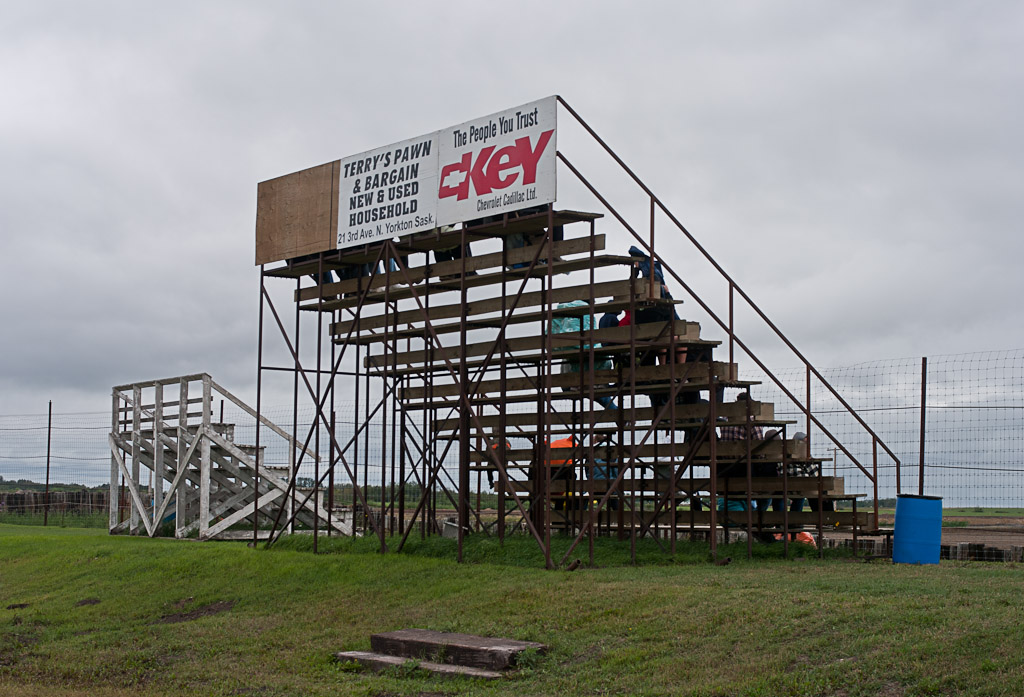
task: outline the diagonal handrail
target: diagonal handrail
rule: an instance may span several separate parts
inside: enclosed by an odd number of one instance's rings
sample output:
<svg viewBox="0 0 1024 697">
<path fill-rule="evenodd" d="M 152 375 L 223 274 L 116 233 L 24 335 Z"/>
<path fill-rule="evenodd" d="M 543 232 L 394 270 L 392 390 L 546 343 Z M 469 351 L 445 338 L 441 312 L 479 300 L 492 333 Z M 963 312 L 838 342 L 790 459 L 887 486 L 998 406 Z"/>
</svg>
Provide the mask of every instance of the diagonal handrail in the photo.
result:
<svg viewBox="0 0 1024 697">
<path fill-rule="evenodd" d="M 647 186 L 594 130 L 560 95 L 557 100 L 568 112 L 651 200 L 653 212 L 656 205 L 697 250 L 729 284 L 729 286 L 787 347 L 802 364 L 809 373 L 813 375 L 859 424 L 884 450 L 893 460 L 898 469 L 901 461 L 859 414 L 797 348 L 792 342 L 682 224 L 657 195 Z M 747 346 L 736 337 L 734 328 L 714 313 L 664 260 L 659 260 L 664 268 L 704 309 L 728 334 L 731 340 L 741 347 L 794 403 L 855 462 L 869 479 L 873 481 L 878 477 L 868 472 L 824 426 L 813 414 L 809 405 L 805 405 L 783 385 L 780 379 L 765 366 Z M 654 259 L 654 249 L 627 225 L 627 229 L 648 249 Z M 574 167 L 559 153 L 560 157 L 591 190 L 596 193 Z M 620 221 L 625 224 L 624 220 L 616 214 Z M 730 306 L 730 320 L 733 311 Z"/>
</svg>

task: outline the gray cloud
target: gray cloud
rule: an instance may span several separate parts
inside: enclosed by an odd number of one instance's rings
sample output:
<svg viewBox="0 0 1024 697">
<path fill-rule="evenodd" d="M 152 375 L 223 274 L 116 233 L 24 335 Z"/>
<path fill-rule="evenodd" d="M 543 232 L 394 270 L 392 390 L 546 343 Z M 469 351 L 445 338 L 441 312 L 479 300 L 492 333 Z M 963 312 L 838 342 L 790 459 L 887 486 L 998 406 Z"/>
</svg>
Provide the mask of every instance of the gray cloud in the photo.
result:
<svg viewBox="0 0 1024 697">
<path fill-rule="evenodd" d="M 111 384 L 205 369 L 242 394 L 253 392 L 258 278 L 253 263 L 256 182 L 554 93 L 562 94 L 657 192 L 708 249 L 812 359 L 830 363 L 1024 345 L 1019 305 L 1024 138 L 1020 133 L 1024 9 L 1007 2 L 953 4 L 797 2 L 720 5 L 704 3 L 527 3 L 492 7 L 466 2 L 401 6 L 347 3 L 289 6 L 266 2 L 151 4 L 46 2 L 7 8 L 0 30 L 0 174 L 1 412 L 33 411 L 53 393 L 72 407 L 105 408 Z M 670 264 L 690 270 L 692 251 L 661 237 Z"/>
</svg>

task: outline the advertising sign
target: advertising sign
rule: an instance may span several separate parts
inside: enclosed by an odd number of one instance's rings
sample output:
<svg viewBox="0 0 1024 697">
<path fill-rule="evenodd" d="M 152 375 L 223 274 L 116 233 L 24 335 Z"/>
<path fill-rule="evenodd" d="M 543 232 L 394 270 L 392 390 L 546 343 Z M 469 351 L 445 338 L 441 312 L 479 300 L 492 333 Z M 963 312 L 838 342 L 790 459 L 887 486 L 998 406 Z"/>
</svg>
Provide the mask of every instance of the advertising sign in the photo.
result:
<svg viewBox="0 0 1024 697">
<path fill-rule="evenodd" d="M 553 203 L 556 199 L 556 101 L 554 96 L 439 131 L 342 159 L 337 249 L 402 236 L 460 222 Z"/>
<path fill-rule="evenodd" d="M 441 225 L 489 216 L 554 202 L 556 198 L 555 174 L 556 170 L 556 99 L 552 97 L 443 130 L 439 134 L 440 163 L 437 216 Z"/>
<path fill-rule="evenodd" d="M 436 134 L 431 134 L 345 158 L 341 162 L 340 198 L 337 248 L 348 247 L 436 228 L 436 200 L 438 151 Z"/>
</svg>

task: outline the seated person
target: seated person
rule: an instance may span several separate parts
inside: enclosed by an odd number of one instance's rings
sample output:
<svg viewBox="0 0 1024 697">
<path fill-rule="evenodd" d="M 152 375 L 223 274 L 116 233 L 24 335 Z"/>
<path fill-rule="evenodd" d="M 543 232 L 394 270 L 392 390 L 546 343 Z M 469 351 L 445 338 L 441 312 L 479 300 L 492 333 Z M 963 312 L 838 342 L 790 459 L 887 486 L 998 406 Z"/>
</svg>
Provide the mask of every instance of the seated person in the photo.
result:
<svg viewBox="0 0 1024 697">
<path fill-rule="evenodd" d="M 590 331 L 592 316 L 588 313 L 581 318 L 576 316 L 554 317 L 552 321 L 552 333 L 578 333 Z M 579 373 L 581 369 L 581 362 L 578 357 L 567 357 L 561 368 L 561 373 Z M 606 409 L 618 409 L 611 396 L 603 395 L 595 397 L 595 401 Z M 612 370 L 612 365 L 610 359 L 604 358 L 598 358 L 594 366 L 594 371 L 605 371 Z M 560 303 L 557 308 L 587 307 L 588 303 L 581 300 L 577 300 L 566 303 Z M 570 351 L 574 348 L 560 343 L 555 346 L 555 351 Z M 590 367 L 586 357 L 582 362 L 585 366 Z M 584 344 L 583 351 L 588 352 L 590 347 Z M 606 386 L 594 384 L 595 390 Z M 562 387 L 562 391 L 568 391 L 573 388 Z M 589 391 L 584 387 L 584 395 Z M 595 349 L 601 346 L 595 345 Z"/>
<path fill-rule="evenodd" d="M 455 244 L 451 247 L 435 248 L 434 253 L 435 261 L 439 263 L 457 260 L 461 260 L 463 257 L 468 258 L 473 257 L 468 243 L 464 245 L 459 244 Z M 459 273 L 440 275 L 439 281 L 451 281 L 460 279 L 461 274 Z M 450 232 L 456 228 L 453 226 L 441 226 L 440 232 Z M 466 276 L 475 276 L 476 272 L 472 270 L 467 270 Z"/>
<path fill-rule="evenodd" d="M 792 463 L 790 466 L 789 476 L 817 476 L 820 471 L 820 465 L 813 465 L 805 463 Z M 798 498 L 793 500 L 791 507 L 791 512 L 802 512 L 804 501 L 808 502 L 810 511 L 814 512 L 818 512 L 818 499 L 816 496 L 812 498 Z M 833 500 L 823 500 L 821 507 L 822 511 L 835 511 L 835 505 Z M 797 432 L 793 437 L 793 441 L 803 442 L 807 442 L 807 435 L 802 432 Z"/>
<path fill-rule="evenodd" d="M 316 261 L 320 258 L 320 253 L 314 253 L 292 258 L 287 260 L 287 264 L 289 267 L 309 262 Z M 333 282 L 333 277 L 331 271 L 327 270 L 322 273 L 314 272 L 309 274 L 313 281 L 319 285 Z"/>
<path fill-rule="evenodd" d="M 549 210 L 547 205 L 526 208 L 500 215 L 486 216 L 482 218 L 465 222 L 466 227 L 476 227 L 501 222 L 505 219 L 506 214 L 510 221 L 515 219 L 545 213 Z M 507 237 L 509 248 L 520 248 L 532 245 L 543 239 L 543 231 L 533 233 L 513 233 Z M 559 241 L 563 239 L 564 229 L 563 225 L 556 225 L 553 230 L 552 241 Z M 510 264 L 511 269 L 528 268 L 530 264 L 525 262 Z M 537 265 L 547 264 L 547 259 L 539 259 Z M 556 257 L 553 261 L 561 261 Z"/>
<path fill-rule="evenodd" d="M 745 441 L 748 437 L 753 441 L 765 441 L 765 436 L 763 428 L 756 424 L 748 423 L 735 425 L 719 427 L 719 440 L 726 441 Z M 751 461 L 751 477 L 774 477 L 778 476 L 777 464 L 770 462 Z M 719 470 L 719 476 L 727 478 L 734 477 L 746 477 L 746 458 L 740 458 Z M 771 500 L 767 499 L 755 499 L 755 505 L 758 510 L 766 510 L 771 502 L 773 510 L 782 510 L 782 499 Z M 748 399 L 748 393 L 742 392 L 736 396 L 735 403 L 746 406 Z M 748 420 L 753 421 L 755 415 L 751 414 Z"/>
</svg>

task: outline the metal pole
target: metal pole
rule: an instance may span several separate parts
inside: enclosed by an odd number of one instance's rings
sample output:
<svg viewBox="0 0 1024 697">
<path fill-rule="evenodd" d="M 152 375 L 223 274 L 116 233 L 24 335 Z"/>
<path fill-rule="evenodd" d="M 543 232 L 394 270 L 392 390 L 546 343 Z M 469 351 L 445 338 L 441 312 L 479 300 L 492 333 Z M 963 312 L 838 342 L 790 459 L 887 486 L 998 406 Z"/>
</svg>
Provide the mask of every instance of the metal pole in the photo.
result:
<svg viewBox="0 0 1024 697">
<path fill-rule="evenodd" d="M 317 288 L 318 292 L 317 309 L 316 386 L 316 401 L 321 404 L 321 386 L 323 317 L 323 253 L 321 252 L 318 258 Z M 319 489 L 321 452 L 320 447 L 320 435 L 321 427 L 320 423 L 316 423 L 314 450 L 315 454 L 314 463 L 313 492 L 312 497 L 314 502 L 313 511 L 313 554 L 318 553 L 319 518 Z M 328 530 L 330 525 L 328 521 Z"/>
<path fill-rule="evenodd" d="M 918 495 L 924 495 L 925 461 L 926 416 L 926 398 L 927 376 L 927 357 L 922 357 L 921 368 L 921 396 L 920 419 L 919 473 L 919 480 Z"/>
<path fill-rule="evenodd" d="M 49 400 L 48 413 L 47 442 L 46 477 L 44 507 L 44 526 L 48 525 L 48 513 L 50 500 L 49 495 L 50 473 L 51 451 L 52 421 L 52 400 Z"/>
<path fill-rule="evenodd" d="M 469 508 L 470 504 L 469 499 L 470 479 L 469 475 L 470 459 L 470 415 L 468 363 L 464 355 L 459 358 L 459 454 L 457 520 L 458 524 L 457 539 L 457 559 L 460 564 L 463 560 L 465 529 L 469 526 L 470 515 Z M 467 238 L 465 223 L 461 227 L 460 243 L 461 247 L 460 290 L 461 311 L 460 324 L 460 346 L 467 346 L 468 290 L 466 282 L 467 257 L 465 253 Z"/>
<path fill-rule="evenodd" d="M 289 491 L 286 495 L 288 507 L 288 529 L 289 535 L 293 532 L 296 497 L 295 485 L 298 474 L 298 445 L 297 441 L 298 417 L 299 375 L 301 368 L 299 361 L 301 332 L 300 327 L 300 304 L 296 302 L 295 317 L 295 342 L 293 384 L 293 399 L 292 408 L 293 412 L 289 468 Z M 301 278 L 296 278 L 296 295 L 301 288 Z M 283 501 L 281 510 L 283 510 L 285 501 Z M 276 520 L 280 519 L 280 512 Z"/>
<path fill-rule="evenodd" d="M 731 279 L 729 283 L 728 302 L 728 326 L 729 348 L 729 358 L 730 372 L 734 361 L 734 346 L 735 342 L 734 337 L 734 293 L 735 287 Z"/>
<path fill-rule="evenodd" d="M 328 499 L 327 518 L 327 535 L 331 537 L 333 528 L 332 521 L 334 507 L 335 485 L 335 449 L 330 441 L 328 447 L 329 451 Z M 333 441 L 337 440 L 337 417 L 335 407 L 334 377 L 331 377 L 328 387 L 330 394 L 330 404 L 331 418 L 329 440 Z M 335 366 L 336 352 L 336 343 L 331 339 L 330 346 L 330 357 L 331 365 Z M 332 310 L 330 328 L 336 322 L 337 312 Z M 354 514 L 350 519 L 354 521 Z M 354 534 L 354 526 L 352 529 Z"/>
</svg>

